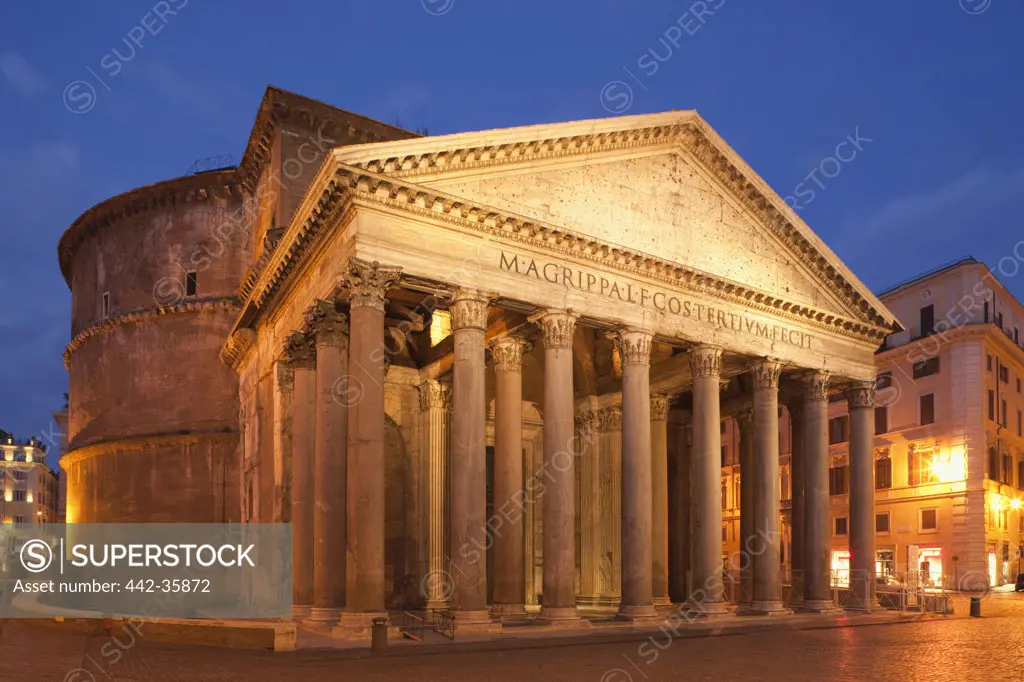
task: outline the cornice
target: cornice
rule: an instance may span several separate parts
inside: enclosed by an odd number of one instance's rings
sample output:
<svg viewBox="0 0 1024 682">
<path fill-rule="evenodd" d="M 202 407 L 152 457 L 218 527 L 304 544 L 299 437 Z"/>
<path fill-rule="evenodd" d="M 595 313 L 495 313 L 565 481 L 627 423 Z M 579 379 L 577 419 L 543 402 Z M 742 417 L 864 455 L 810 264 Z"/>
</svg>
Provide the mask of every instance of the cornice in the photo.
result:
<svg viewBox="0 0 1024 682">
<path fill-rule="evenodd" d="M 622 126 L 633 122 L 634 127 L 591 132 L 587 129 L 596 122 L 581 122 L 513 129 L 507 133 L 519 133 L 519 139 L 488 140 L 500 136 L 501 131 L 427 139 L 421 142 L 380 145 L 385 155 L 373 156 L 374 147 L 337 150 L 335 155 L 341 162 L 367 172 L 398 178 L 411 178 L 460 171 L 478 171 L 498 166 L 668 145 L 680 147 L 721 183 L 742 206 L 789 248 L 793 257 L 825 284 L 832 295 L 851 304 L 864 322 L 885 328 L 893 329 L 875 306 L 884 308 L 881 302 L 871 302 L 841 273 L 833 266 L 817 244 L 803 234 L 802 221 L 751 169 L 739 166 L 720 147 L 723 143 L 697 113 L 692 111 L 623 118 Z M 553 135 L 531 140 L 521 136 L 543 134 L 565 131 L 565 135 Z M 434 147 L 417 152 L 413 150 L 428 145 Z M 635 125 L 650 120 L 652 125 Z M 472 145 L 474 137 L 482 142 Z M 403 146 L 410 153 L 402 153 Z"/>
<path fill-rule="evenodd" d="M 205 442 L 230 441 L 238 435 L 235 431 L 212 431 L 183 434 L 161 433 L 104 441 L 73 449 L 59 460 L 61 469 L 67 471 L 69 467 L 82 461 L 98 455 L 126 452 L 146 452 L 158 447 L 195 445 Z"/>
<path fill-rule="evenodd" d="M 184 301 L 174 305 L 139 308 L 99 321 L 80 331 L 68 344 L 63 354 L 65 369 L 70 369 L 71 356 L 91 337 L 103 335 L 123 326 L 153 321 L 159 318 L 172 315 L 193 314 L 223 310 L 237 314 L 240 309 L 234 297 L 217 297 Z"/>
<path fill-rule="evenodd" d="M 350 212 L 356 202 L 372 204 L 418 216 L 426 220 L 446 222 L 493 237 L 558 254 L 729 302 L 841 336 L 878 343 L 892 330 L 880 323 L 853 320 L 803 304 L 793 302 L 763 291 L 647 254 L 578 234 L 557 226 L 393 178 L 361 171 L 353 167 L 341 166 L 332 172 L 322 169 L 324 190 L 317 198 L 307 198 L 248 298 L 260 310 L 282 287 L 289 272 L 297 269 L 304 255 L 320 239 L 326 225 L 333 225 Z"/>
<path fill-rule="evenodd" d="M 176 178 L 134 189 L 100 202 L 80 215 L 63 234 L 58 245 L 58 256 L 60 268 L 67 284 L 71 284 L 70 264 L 81 243 L 98 230 L 112 223 L 132 218 L 150 211 L 176 205 L 206 201 L 234 196 L 241 197 L 241 187 L 237 170 L 232 168 Z"/>
</svg>

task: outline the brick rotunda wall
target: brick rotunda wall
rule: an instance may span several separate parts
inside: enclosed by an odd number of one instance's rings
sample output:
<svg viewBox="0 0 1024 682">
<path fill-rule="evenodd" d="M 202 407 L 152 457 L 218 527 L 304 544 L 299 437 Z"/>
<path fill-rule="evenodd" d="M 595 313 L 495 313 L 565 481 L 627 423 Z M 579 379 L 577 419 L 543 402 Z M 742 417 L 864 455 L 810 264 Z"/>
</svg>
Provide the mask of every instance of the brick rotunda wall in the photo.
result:
<svg viewBox="0 0 1024 682">
<path fill-rule="evenodd" d="M 102 203 L 83 214 L 63 236 L 59 249 L 61 266 L 72 292 L 72 338 L 64 357 L 70 375 L 69 452 L 61 461 L 68 477 L 68 522 L 196 522 L 237 521 L 240 514 L 238 456 L 238 376 L 219 361 L 218 353 L 239 311 L 235 299 L 251 250 L 236 172 L 230 169 L 181 178 L 138 189 Z M 197 290 L 193 296 L 186 289 L 189 271 L 195 271 Z"/>
</svg>

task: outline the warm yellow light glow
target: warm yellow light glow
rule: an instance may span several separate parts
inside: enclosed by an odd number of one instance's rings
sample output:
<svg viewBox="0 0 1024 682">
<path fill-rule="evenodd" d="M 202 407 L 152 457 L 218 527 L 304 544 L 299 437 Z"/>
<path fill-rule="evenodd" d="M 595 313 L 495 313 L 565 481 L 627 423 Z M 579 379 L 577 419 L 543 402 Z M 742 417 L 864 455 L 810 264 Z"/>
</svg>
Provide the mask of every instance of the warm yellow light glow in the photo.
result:
<svg viewBox="0 0 1024 682">
<path fill-rule="evenodd" d="M 957 446 L 951 448 L 947 451 L 935 454 L 929 464 L 929 468 L 939 482 L 946 483 L 965 480 L 966 459 L 963 447 Z"/>
<path fill-rule="evenodd" d="M 1010 503 L 1010 507 L 1015 510 L 1019 510 L 1020 509 L 1022 505 L 1022 501 L 1019 499 L 1013 499 Z"/>
<path fill-rule="evenodd" d="M 28 503 L 32 503 L 34 501 L 34 497 L 33 496 L 32 491 L 28 491 L 26 496 L 26 500 Z"/>
<path fill-rule="evenodd" d="M 5 501 L 10 502 L 13 500 L 13 491 L 9 488 L 5 490 L 5 498 L 4 496 Z"/>
<path fill-rule="evenodd" d="M 6 461 L 13 461 L 14 457 L 14 451 L 9 449 L 5 451 L 5 457 L 4 457 Z"/>
<path fill-rule="evenodd" d="M 435 346 L 452 333 L 452 327 L 450 313 L 446 311 L 437 310 L 432 313 L 430 328 L 431 347 Z"/>
<path fill-rule="evenodd" d="M 33 457 L 31 453 L 32 452 L 26 451 L 26 462 L 33 462 Z"/>
</svg>

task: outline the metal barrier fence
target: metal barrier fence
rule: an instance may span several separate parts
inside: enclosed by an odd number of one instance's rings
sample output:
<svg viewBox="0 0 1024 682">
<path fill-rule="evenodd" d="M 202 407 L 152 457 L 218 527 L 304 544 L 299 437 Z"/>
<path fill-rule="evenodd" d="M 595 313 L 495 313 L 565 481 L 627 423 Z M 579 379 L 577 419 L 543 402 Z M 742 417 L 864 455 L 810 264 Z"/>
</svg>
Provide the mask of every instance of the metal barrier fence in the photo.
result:
<svg viewBox="0 0 1024 682">
<path fill-rule="evenodd" d="M 425 618 L 419 616 L 413 613 L 406 611 L 388 614 L 391 624 L 398 627 L 400 633 L 407 638 L 419 642 L 423 641 L 426 624 Z"/>
<path fill-rule="evenodd" d="M 449 638 L 454 640 L 455 636 L 455 623 L 454 616 L 450 613 L 446 611 L 433 610 L 430 610 L 431 622 L 431 629 Z"/>
</svg>

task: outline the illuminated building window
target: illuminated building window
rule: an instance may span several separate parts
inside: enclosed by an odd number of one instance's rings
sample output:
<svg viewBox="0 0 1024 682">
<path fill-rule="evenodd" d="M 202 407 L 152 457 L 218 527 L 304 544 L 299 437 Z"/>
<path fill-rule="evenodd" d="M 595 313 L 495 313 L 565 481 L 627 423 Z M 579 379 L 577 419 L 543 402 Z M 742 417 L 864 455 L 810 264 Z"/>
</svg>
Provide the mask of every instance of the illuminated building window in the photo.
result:
<svg viewBox="0 0 1024 682">
<path fill-rule="evenodd" d="M 829 469 L 829 495 L 839 495 L 846 494 L 847 490 L 847 466 L 833 467 Z"/>
<path fill-rule="evenodd" d="M 837 537 L 842 537 L 847 535 L 847 517 L 836 517 L 834 520 L 834 535 Z"/>
<path fill-rule="evenodd" d="M 939 359 L 938 356 L 914 363 L 913 368 L 913 378 L 917 379 L 933 375 L 939 373 Z"/>
<path fill-rule="evenodd" d="M 921 395 L 919 399 L 920 414 L 920 418 L 919 422 L 922 426 L 934 423 L 935 419 L 934 406 L 934 394 L 929 394 Z"/>
<path fill-rule="evenodd" d="M 876 551 L 876 574 L 879 576 L 892 576 L 895 572 L 895 551 L 891 549 L 881 549 Z"/>
<path fill-rule="evenodd" d="M 876 529 L 876 533 L 881 534 L 888 534 L 890 531 L 890 517 L 889 512 L 885 512 L 876 514 L 875 523 Z"/>
<path fill-rule="evenodd" d="M 919 510 L 919 531 L 924 532 L 937 531 L 937 508 L 924 508 Z"/>
<path fill-rule="evenodd" d="M 892 460 L 888 458 L 884 458 L 875 460 L 875 490 L 888 489 L 892 488 Z"/>
<path fill-rule="evenodd" d="M 848 416 L 844 415 L 829 420 L 829 444 L 836 444 L 846 442 L 848 439 L 849 428 L 848 430 Z"/>
<path fill-rule="evenodd" d="M 875 408 L 875 435 L 885 434 L 888 430 L 888 419 L 887 406 L 879 406 Z"/>
</svg>

